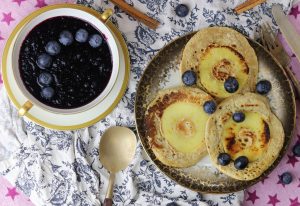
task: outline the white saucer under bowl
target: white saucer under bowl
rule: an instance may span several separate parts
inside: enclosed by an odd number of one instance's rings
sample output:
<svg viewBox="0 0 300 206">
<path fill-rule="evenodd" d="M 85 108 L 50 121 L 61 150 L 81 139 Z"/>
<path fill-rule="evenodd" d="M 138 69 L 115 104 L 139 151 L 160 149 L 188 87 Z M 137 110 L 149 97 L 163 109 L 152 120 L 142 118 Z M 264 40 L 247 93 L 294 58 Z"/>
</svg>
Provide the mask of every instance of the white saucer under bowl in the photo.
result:
<svg viewBox="0 0 300 206">
<path fill-rule="evenodd" d="M 25 115 L 26 117 L 40 125 L 49 128 L 59 130 L 70 130 L 82 128 L 90 126 L 107 116 L 116 106 L 124 94 L 128 83 L 130 71 L 130 62 L 127 47 L 121 34 L 118 30 L 109 20 L 106 24 L 113 34 L 116 41 L 120 56 L 120 61 L 119 63 L 120 67 L 116 82 L 110 92 L 100 103 L 89 109 L 80 113 L 68 114 L 61 114 L 53 113 L 36 106 L 31 108 Z M 67 6 L 73 8 L 83 10 L 95 16 L 100 16 L 97 12 L 89 8 L 76 5 L 64 5 L 54 5 L 42 8 L 31 14 L 19 23 L 12 33 L 8 40 L 4 50 L 2 62 L 2 76 L 5 87 L 9 97 L 17 109 L 20 109 L 23 104 L 27 101 L 27 98 L 23 95 L 16 82 L 13 75 L 12 64 L 12 54 L 13 46 L 20 30 L 26 23 L 42 12 Z"/>
</svg>

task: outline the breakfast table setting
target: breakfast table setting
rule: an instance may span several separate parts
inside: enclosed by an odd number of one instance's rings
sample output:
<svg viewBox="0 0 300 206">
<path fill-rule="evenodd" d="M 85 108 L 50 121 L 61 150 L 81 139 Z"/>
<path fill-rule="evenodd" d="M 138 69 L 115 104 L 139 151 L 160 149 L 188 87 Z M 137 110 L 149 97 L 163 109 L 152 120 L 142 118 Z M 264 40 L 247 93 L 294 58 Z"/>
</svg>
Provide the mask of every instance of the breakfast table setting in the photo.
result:
<svg viewBox="0 0 300 206">
<path fill-rule="evenodd" d="M 0 103 L 0 206 L 67 205 L 168 205 L 232 206 L 245 205 L 300 206 L 300 101 L 300 35 L 300 1 L 280 0 L 122 0 L 0 0 L 0 54 L 1 58 Z M 153 131 L 167 131 L 166 114 L 175 119 L 184 114 L 179 108 L 187 108 L 202 117 L 191 115 L 195 122 L 202 122 L 211 115 L 210 121 L 203 143 L 205 149 L 189 156 L 174 152 L 168 157 L 151 137 Z M 259 104 L 261 108 L 252 110 L 268 116 L 269 123 L 263 122 L 263 127 L 258 127 L 264 137 L 262 142 L 276 148 L 255 152 L 253 157 L 233 162 L 227 154 L 232 150 L 243 148 L 252 143 L 248 131 L 242 135 L 243 147 L 231 147 L 238 144 L 233 140 L 223 142 L 226 146 L 223 156 L 214 157 L 215 150 L 222 144 L 215 145 L 219 133 L 210 128 L 224 127 L 217 124 L 217 115 L 222 115 L 223 126 L 243 124 L 252 128 L 259 124 L 256 120 L 262 117 L 249 114 L 254 104 Z M 227 78 L 225 82 L 221 98 L 215 100 L 209 95 L 196 88 L 196 78 L 204 78 L 202 84 L 210 85 L 210 80 L 195 72 L 189 60 L 194 58 L 203 44 L 202 52 L 208 55 L 207 65 L 219 58 L 209 56 L 209 52 L 222 52 L 227 55 L 215 69 Z M 235 94 L 236 102 L 240 101 L 247 113 L 235 112 L 229 123 L 222 112 L 222 107 L 231 111 L 229 94 L 239 91 L 237 80 L 226 76 L 227 58 L 236 62 L 235 68 L 244 68 L 246 74 L 255 76 L 255 81 L 248 80 L 244 85 L 250 89 L 243 94 Z M 201 110 L 179 104 L 173 111 L 167 110 L 170 99 L 175 92 L 187 96 L 192 103 L 197 97 L 206 99 Z M 70 94 L 74 94 L 75 100 L 64 93 L 59 97 L 66 102 L 55 99 L 60 90 L 54 90 L 48 85 L 61 85 L 61 77 L 45 72 L 36 77 L 36 71 L 48 71 L 50 67 L 59 73 L 64 66 L 70 71 L 62 71 Z M 198 143 L 193 140 L 173 140 L 178 136 L 170 131 L 169 143 L 164 147 L 169 148 L 170 144 L 185 151 Z M 230 46 L 206 45 L 210 40 L 221 36 L 230 39 Z M 184 120 L 182 136 L 189 135 L 191 123 Z M 251 161 L 257 161 L 256 156 L 261 159 L 253 171 L 263 169 L 257 173 L 250 170 Z M 101 70 L 100 80 L 95 81 L 94 68 Z M 73 32 L 51 33 L 54 28 L 60 31 L 66 28 Z M 218 91 L 200 88 L 218 97 Z M 16 70 L 20 65 L 31 72 Z M 162 107 L 166 110 L 162 116 L 157 115 Z M 78 61 L 79 71 L 70 61 Z M 112 59 L 104 64 L 102 56 Z M 162 121 L 160 128 L 156 129 L 157 121 Z M 48 39 L 53 40 L 58 35 L 59 39 L 47 43 Z M 255 123 L 247 123 L 250 116 Z M 40 41 L 43 52 L 35 41 Z M 95 88 L 103 89 L 96 95 Z M 191 141 L 186 147 L 179 145 Z M 161 138 L 159 144 L 167 144 Z M 203 57 L 199 65 L 207 60 Z M 34 60 L 36 50 L 39 56 Z M 239 73 L 243 78 L 247 78 L 245 74 Z M 192 57 L 185 61 L 189 53 Z M 42 92 L 34 93 L 36 88 Z M 183 83 L 186 87 L 177 87 Z M 179 94 L 176 101 L 182 98 Z"/>
</svg>

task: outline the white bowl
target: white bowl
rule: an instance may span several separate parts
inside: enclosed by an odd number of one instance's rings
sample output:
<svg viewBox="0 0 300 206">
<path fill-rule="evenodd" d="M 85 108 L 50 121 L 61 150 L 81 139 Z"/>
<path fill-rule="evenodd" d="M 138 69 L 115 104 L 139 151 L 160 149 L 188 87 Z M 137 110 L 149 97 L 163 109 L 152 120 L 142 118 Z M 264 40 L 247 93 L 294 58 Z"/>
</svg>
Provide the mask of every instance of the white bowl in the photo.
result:
<svg viewBox="0 0 300 206">
<path fill-rule="evenodd" d="M 24 95 L 28 98 L 27 107 L 23 108 L 22 112 L 18 112 L 23 115 L 33 106 L 41 107 L 41 108 L 54 113 L 65 114 L 79 113 L 87 110 L 93 107 L 103 100 L 110 92 L 114 85 L 116 81 L 118 75 L 119 69 L 119 53 L 117 45 L 113 35 L 105 24 L 105 22 L 111 14 L 111 10 L 109 10 L 102 15 L 102 17 L 99 13 L 99 18 L 92 14 L 81 9 L 77 9 L 76 7 L 68 7 L 67 6 L 50 10 L 45 10 L 38 15 L 27 23 L 21 30 L 16 40 L 13 48 L 12 61 L 12 68 L 15 79 L 20 89 Z M 67 16 L 77 18 L 89 23 L 91 25 L 105 36 L 111 53 L 112 63 L 112 72 L 109 81 L 104 90 L 100 93 L 98 97 L 91 102 L 83 106 L 71 109 L 60 109 L 49 106 L 41 102 L 32 95 L 26 88 L 21 78 L 19 68 L 19 59 L 20 49 L 22 45 L 24 40 L 30 31 L 38 25 L 49 18 L 57 17 L 60 16 Z M 79 8 L 81 6 L 76 6 Z"/>
</svg>

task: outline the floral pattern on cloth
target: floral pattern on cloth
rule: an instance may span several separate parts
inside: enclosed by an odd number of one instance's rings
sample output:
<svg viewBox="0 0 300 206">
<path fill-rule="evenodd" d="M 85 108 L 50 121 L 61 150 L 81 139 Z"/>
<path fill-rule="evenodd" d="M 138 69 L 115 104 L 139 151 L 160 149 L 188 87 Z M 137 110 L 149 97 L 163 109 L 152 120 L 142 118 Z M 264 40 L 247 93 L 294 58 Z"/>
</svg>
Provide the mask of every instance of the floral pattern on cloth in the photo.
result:
<svg viewBox="0 0 300 206">
<path fill-rule="evenodd" d="M 270 6 L 274 3 L 280 3 L 287 12 L 291 5 L 291 1 L 285 1 L 273 0 L 256 7 L 240 15 L 236 15 L 233 11 L 234 7 L 244 1 L 232 0 L 208 0 L 204 1 L 178 0 L 127 0 L 128 3 L 160 21 L 162 25 L 156 30 L 151 30 L 106 0 L 101 3 L 93 0 L 78 0 L 77 3 L 92 7 L 101 12 L 106 8 L 114 8 L 115 12 L 111 20 L 122 32 L 128 46 L 131 62 L 131 79 L 125 95 L 112 113 L 98 123 L 86 129 L 65 132 L 46 129 L 28 120 L 23 121 L 19 119 L 15 110 L 8 99 L 4 89 L 1 90 L 0 101 L 0 136 L 9 138 L 0 138 L 0 173 L 17 187 L 18 191 L 22 192 L 26 195 L 37 205 L 99 205 L 103 201 L 108 182 L 108 174 L 99 161 L 99 152 L 98 147 L 101 136 L 108 126 L 119 125 L 134 127 L 134 100 L 137 83 L 151 58 L 166 44 L 177 37 L 200 28 L 211 26 L 230 26 L 252 38 L 256 38 L 259 31 L 259 25 L 263 22 L 275 23 L 271 20 Z M 243 200 L 243 191 L 234 193 L 220 195 L 202 194 L 183 188 L 162 174 L 148 158 L 139 143 L 134 160 L 127 168 L 117 175 L 114 190 L 114 205 L 166 205 L 170 203 L 181 205 L 201 205 L 218 206 L 241 205 Z M 174 9 L 180 2 L 189 5 L 190 13 L 184 18 L 180 18 L 175 15 Z M 16 23 L 14 13 L 4 10 L 2 19 L 8 19 L 9 23 L 4 20 L 1 25 Z M 0 46 L 9 35 L 0 27 Z M 5 0 L 5 2 L 12 1 L 20 5 L 25 4 L 25 0 Z M 47 3 L 43 0 L 34 0 L 37 5 Z"/>
</svg>

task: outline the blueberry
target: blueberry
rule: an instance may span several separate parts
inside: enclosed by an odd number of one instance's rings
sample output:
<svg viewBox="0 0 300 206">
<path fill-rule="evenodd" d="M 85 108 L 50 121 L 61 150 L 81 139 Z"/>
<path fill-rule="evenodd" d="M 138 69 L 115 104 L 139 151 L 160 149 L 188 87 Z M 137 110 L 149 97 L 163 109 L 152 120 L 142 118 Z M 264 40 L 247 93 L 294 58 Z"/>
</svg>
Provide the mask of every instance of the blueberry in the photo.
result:
<svg viewBox="0 0 300 206">
<path fill-rule="evenodd" d="M 50 73 L 46 72 L 44 72 L 40 74 L 38 78 L 39 85 L 40 84 L 46 86 L 46 85 L 50 85 L 53 81 L 53 77 Z"/>
<path fill-rule="evenodd" d="M 292 175 L 288 172 L 284 172 L 280 177 L 281 182 L 284 184 L 290 184 L 291 183 L 293 179 Z"/>
<path fill-rule="evenodd" d="M 74 40 L 72 33 L 69 31 L 65 30 L 61 32 L 59 36 L 59 41 L 62 45 L 67 46 L 72 44 Z"/>
<path fill-rule="evenodd" d="M 259 81 L 256 85 L 256 89 L 257 93 L 262 94 L 266 94 L 270 91 L 272 87 L 271 83 L 267 80 L 263 80 Z"/>
<path fill-rule="evenodd" d="M 226 79 L 224 83 L 224 87 L 227 92 L 232 93 L 236 92 L 238 90 L 239 86 L 239 84 L 236 78 L 234 77 L 230 77 Z"/>
<path fill-rule="evenodd" d="M 53 95 L 54 97 L 55 92 L 53 88 L 51 87 L 44 87 L 41 92 L 41 96 L 45 99 L 49 100 L 52 99 Z"/>
<path fill-rule="evenodd" d="M 47 43 L 45 47 L 46 52 L 51 55 L 56 55 L 60 53 L 61 48 L 60 44 L 56 41 L 51 41 Z"/>
<path fill-rule="evenodd" d="M 75 37 L 76 41 L 81 42 L 79 43 L 83 43 L 87 41 L 88 37 L 88 32 L 84 29 L 80 29 L 76 32 Z"/>
<path fill-rule="evenodd" d="M 89 43 L 91 47 L 96 48 L 100 46 L 101 45 L 103 40 L 101 36 L 97 34 L 95 34 L 91 36 L 89 40 Z"/>
<path fill-rule="evenodd" d="M 204 111 L 209 114 L 211 114 L 215 112 L 217 106 L 215 102 L 212 100 L 208 100 L 210 101 L 206 101 L 203 106 Z"/>
<path fill-rule="evenodd" d="M 235 122 L 243 122 L 245 119 L 245 114 L 242 112 L 235 112 L 232 117 Z"/>
<path fill-rule="evenodd" d="M 36 62 L 39 68 L 43 69 L 48 68 L 52 65 L 52 59 L 50 55 L 44 53 L 39 56 L 38 57 Z"/>
<path fill-rule="evenodd" d="M 300 157 L 300 145 L 298 142 L 293 148 L 293 153 L 295 156 Z"/>
<path fill-rule="evenodd" d="M 175 11 L 176 15 L 180 17 L 184 17 L 188 15 L 189 11 L 189 7 L 188 9 L 187 5 L 183 4 L 179 4 L 175 9 Z"/>
<path fill-rule="evenodd" d="M 183 83 L 187 86 L 190 86 L 196 84 L 197 76 L 195 72 L 191 70 L 189 70 L 185 71 L 182 75 L 182 79 Z"/>
<path fill-rule="evenodd" d="M 241 156 L 239 157 L 236 159 L 235 159 L 234 163 L 234 167 L 238 170 L 242 170 L 246 168 L 249 162 L 248 158 L 245 156 Z"/>
<path fill-rule="evenodd" d="M 227 153 L 220 153 L 218 156 L 218 161 L 220 165 L 224 166 L 229 164 L 231 160 L 231 158 L 229 154 Z"/>
</svg>

